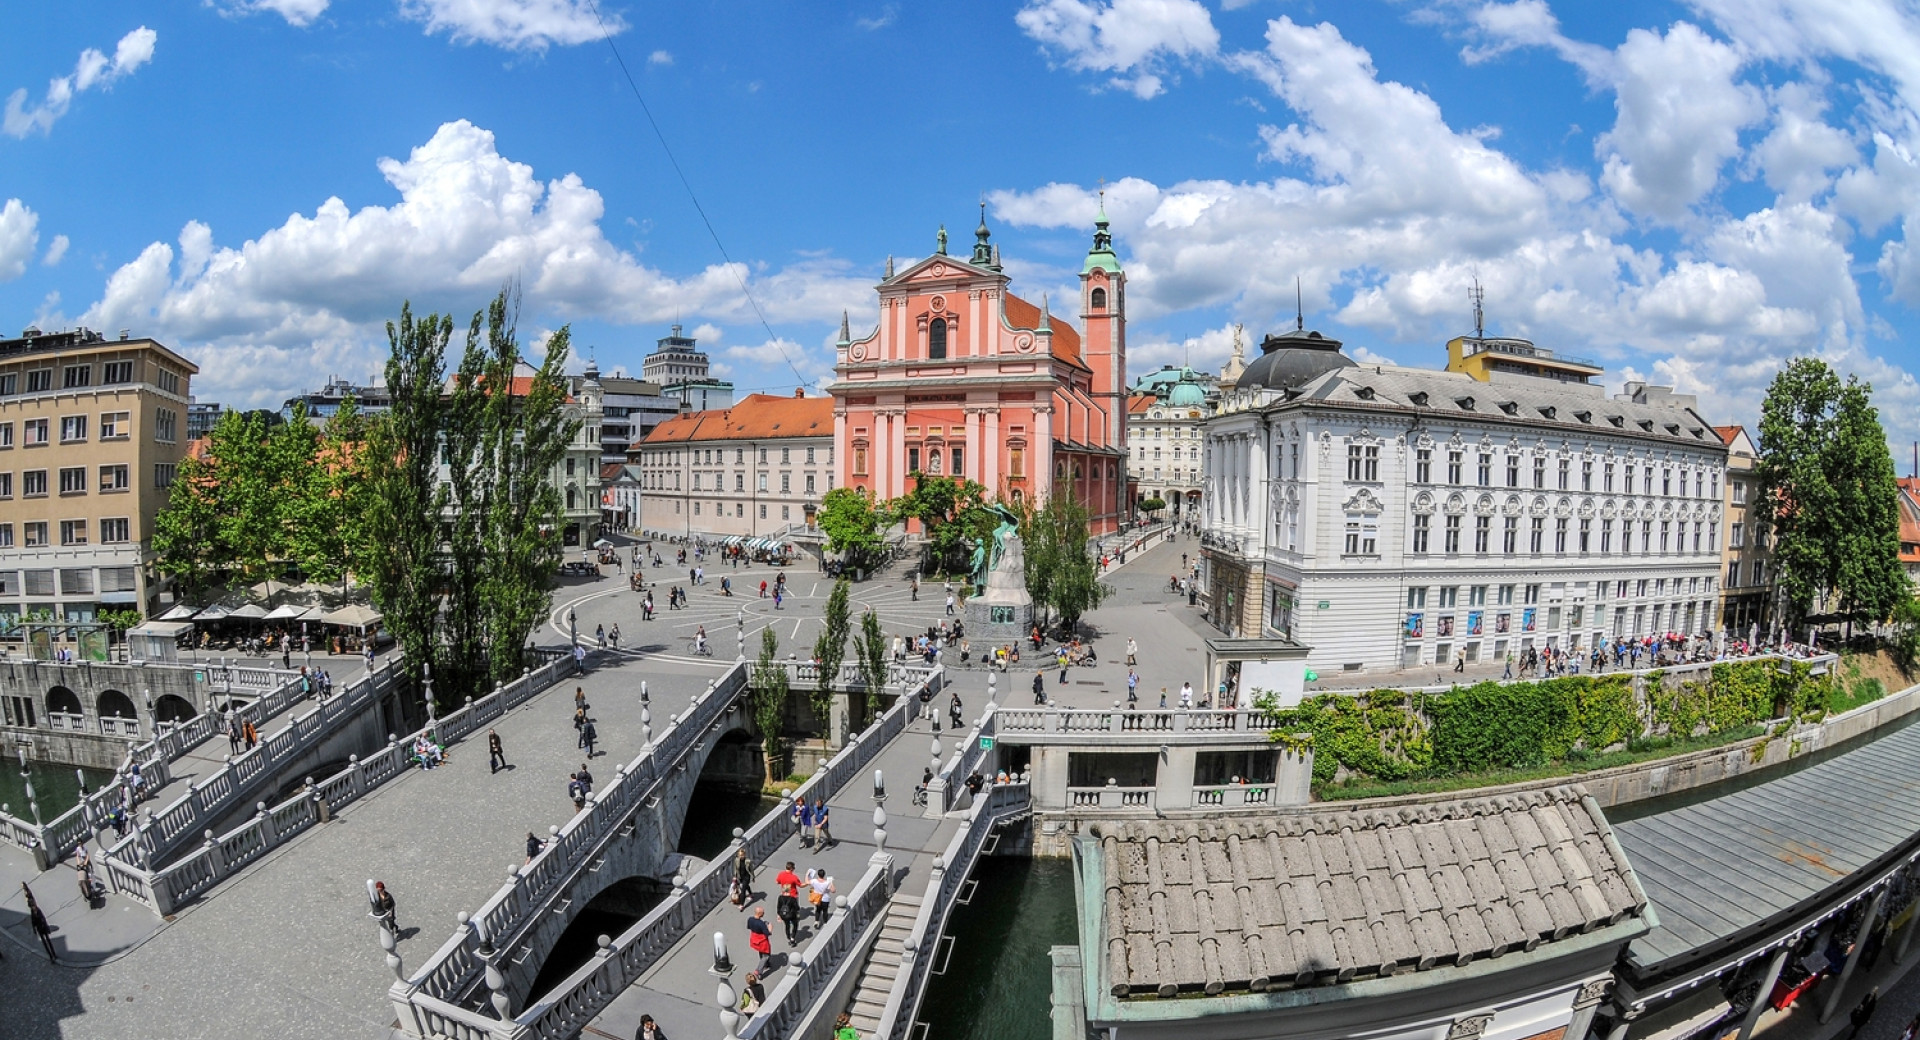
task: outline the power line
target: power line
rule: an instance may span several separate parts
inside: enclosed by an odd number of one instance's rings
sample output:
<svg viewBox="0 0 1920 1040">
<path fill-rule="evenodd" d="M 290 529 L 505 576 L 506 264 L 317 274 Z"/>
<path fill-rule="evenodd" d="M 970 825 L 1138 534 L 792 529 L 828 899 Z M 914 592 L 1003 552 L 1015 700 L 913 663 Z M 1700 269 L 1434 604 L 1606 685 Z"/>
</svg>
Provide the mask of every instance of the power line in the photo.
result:
<svg viewBox="0 0 1920 1040">
<path fill-rule="evenodd" d="M 596 0 L 588 1 L 605 40 L 673 169 L 729 269 L 734 275 L 742 293 L 774 345 L 802 385 L 806 384 L 806 379 L 788 355 L 729 254 L 662 132 L 600 14 Z"/>
</svg>

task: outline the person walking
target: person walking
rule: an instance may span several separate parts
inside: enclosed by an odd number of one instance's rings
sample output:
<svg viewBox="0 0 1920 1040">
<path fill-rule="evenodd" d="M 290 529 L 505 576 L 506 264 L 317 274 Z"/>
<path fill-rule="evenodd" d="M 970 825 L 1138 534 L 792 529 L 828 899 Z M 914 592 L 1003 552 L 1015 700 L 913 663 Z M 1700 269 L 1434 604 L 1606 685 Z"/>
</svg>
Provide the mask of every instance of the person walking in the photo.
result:
<svg viewBox="0 0 1920 1040">
<path fill-rule="evenodd" d="M 50 962 L 57 963 L 57 955 L 52 936 L 52 928 L 26 882 L 22 882 L 31 929 L 40 940 Z"/>
<path fill-rule="evenodd" d="M 577 705 L 572 718 L 573 725 L 576 730 L 576 748 L 584 745 L 583 731 L 587 719 L 585 707 Z"/>
<path fill-rule="evenodd" d="M 506 766 L 502 742 L 496 730 L 490 729 L 488 735 L 488 743 L 490 762 L 490 774 L 495 773 Z"/>
<path fill-rule="evenodd" d="M 797 946 L 799 937 L 799 890 L 803 881 L 794 871 L 794 863 L 789 861 L 776 877 L 775 881 L 780 890 L 777 900 L 777 914 L 785 926 L 785 937 L 790 946 Z"/>
<path fill-rule="evenodd" d="M 369 890 L 371 908 L 370 915 L 375 917 L 380 925 L 397 939 L 400 931 L 397 924 L 397 909 L 395 901 L 383 882 L 369 882 L 372 886 Z"/>
<path fill-rule="evenodd" d="M 948 592 L 945 597 L 945 614 L 952 617 L 955 613 L 955 598 L 952 592 Z"/>
<path fill-rule="evenodd" d="M 759 955 L 759 962 L 756 970 L 764 972 L 769 965 L 772 953 L 771 926 L 765 919 L 765 905 L 754 906 L 752 914 L 747 921 L 747 928 L 749 932 L 749 948 Z"/>
<path fill-rule="evenodd" d="M 813 845 L 813 819 L 811 805 L 803 798 L 796 801 L 792 811 L 797 824 L 801 847 L 807 847 Z"/>
<path fill-rule="evenodd" d="M 832 906 L 832 898 L 836 891 L 833 880 L 826 872 L 824 868 L 812 868 L 808 883 L 809 893 L 808 897 L 812 907 L 817 930 L 826 923 Z"/>
<path fill-rule="evenodd" d="M 858 1032 L 851 1024 L 850 1015 L 843 1011 L 836 1018 L 834 1031 L 832 1035 L 832 1040 L 860 1040 Z"/>
<path fill-rule="evenodd" d="M 1046 704 L 1044 676 L 1041 672 L 1036 671 L 1033 682 L 1034 703 L 1038 706 Z"/>
<path fill-rule="evenodd" d="M 609 635 L 613 650 L 617 652 L 619 648 L 620 634 L 620 629 L 617 623 L 612 626 Z"/>
<path fill-rule="evenodd" d="M 745 849 L 737 849 L 733 864 L 733 875 L 735 883 L 735 890 L 738 896 L 735 900 L 735 905 L 743 908 L 752 897 L 753 871 Z"/>
<path fill-rule="evenodd" d="M 640 1021 L 640 1025 L 635 1035 L 635 1040 L 668 1040 L 667 1036 L 649 1014 L 643 1014 Z"/>
<path fill-rule="evenodd" d="M 749 1017 L 763 1006 L 765 1001 L 765 993 L 758 972 L 749 971 L 746 976 L 742 990 L 739 1011 Z"/>
<path fill-rule="evenodd" d="M 1129 710 L 1137 709 L 1137 688 L 1139 679 L 1136 673 L 1130 666 L 1127 679 L 1127 698 Z"/>
<path fill-rule="evenodd" d="M 1125 651 L 1125 664 L 1131 668 L 1137 664 L 1137 643 L 1131 636 L 1127 639 Z"/>
<path fill-rule="evenodd" d="M 581 733 L 581 740 L 589 759 L 595 756 L 595 745 L 597 738 L 597 730 L 592 720 L 588 719 L 583 725 Z"/>
<path fill-rule="evenodd" d="M 587 786 L 579 779 L 578 774 L 571 774 L 568 779 L 567 788 L 567 794 L 575 809 L 576 813 L 584 809 L 587 795 Z"/>
<path fill-rule="evenodd" d="M 816 797 L 813 804 L 813 816 L 816 833 L 815 851 L 821 851 L 835 844 L 831 836 L 829 826 L 829 809 L 823 798 Z"/>
<path fill-rule="evenodd" d="M 1464 666 L 1466 662 L 1466 652 L 1464 647 L 1455 650 L 1453 672 L 1459 674 L 1464 672 Z"/>
<path fill-rule="evenodd" d="M 1868 1024 L 1876 1010 L 1879 997 L 1879 987 L 1874 987 L 1855 1006 L 1850 1013 L 1850 1028 L 1844 1040 L 1854 1040 Z"/>
<path fill-rule="evenodd" d="M 258 733 L 251 719 L 244 721 L 242 728 L 243 743 L 248 751 L 252 750 L 258 743 Z M 137 764 L 133 773 L 136 791 L 140 782 Z"/>
<path fill-rule="evenodd" d="M 1179 707 L 1184 710 L 1190 710 L 1193 706 L 1193 690 L 1191 682 L 1183 682 L 1180 692 L 1179 699 Z"/>
<path fill-rule="evenodd" d="M 545 846 L 545 842 L 539 839 L 533 831 L 528 831 L 526 845 L 526 862 L 529 863 Z"/>
<path fill-rule="evenodd" d="M 226 732 L 230 747 L 230 754 L 237 756 L 241 752 L 242 735 L 237 719 L 234 715 L 229 713 L 226 725 Z"/>
<path fill-rule="evenodd" d="M 759 585 L 759 598 L 768 598 L 768 581 L 762 580 Z"/>
<path fill-rule="evenodd" d="M 606 636 L 606 630 L 604 624 L 596 624 L 595 636 L 597 649 L 605 650 L 607 643 Z"/>
</svg>

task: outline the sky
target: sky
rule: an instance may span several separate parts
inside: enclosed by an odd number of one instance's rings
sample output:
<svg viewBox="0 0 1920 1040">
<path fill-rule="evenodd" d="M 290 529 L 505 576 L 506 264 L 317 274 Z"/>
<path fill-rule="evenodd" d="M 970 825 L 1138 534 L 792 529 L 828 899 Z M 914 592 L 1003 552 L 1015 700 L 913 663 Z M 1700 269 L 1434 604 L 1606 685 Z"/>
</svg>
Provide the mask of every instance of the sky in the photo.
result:
<svg viewBox="0 0 1920 1040">
<path fill-rule="evenodd" d="M 1877 0 L 1705 0 L 1595 4 L 1540 0 L 1033 0 L 1023 3 L 699 2 L 642 5 L 621 0 L 157 0 L 48 4 L 3 0 L 0 20 L 0 330 L 86 328 L 156 337 L 198 363 L 197 398 L 267 408 L 336 376 L 364 382 L 379 371 L 401 303 L 467 320 L 504 286 L 517 285 L 529 350 L 569 325 L 576 358 L 630 373 L 676 321 L 696 335 L 740 393 L 824 386 L 843 310 L 859 336 L 878 320 L 875 286 L 887 262 L 927 255 L 942 224 L 964 253 L 981 206 L 1019 294 L 1071 299 L 1102 189 L 1129 287 L 1129 367 L 1136 375 L 1169 363 L 1218 369 L 1240 324 L 1249 344 L 1293 324 L 1297 280 L 1308 326 L 1342 339 L 1359 360 L 1440 367 L 1446 338 L 1472 330 L 1469 285 L 1484 285 L 1487 330 L 1602 363 L 1612 385 L 1640 378 L 1696 394 L 1712 422 L 1754 424 L 1768 382 L 1785 358 L 1811 354 L 1872 383 L 1901 471 L 1920 432 L 1915 336 L 1920 330 L 1920 149 L 1920 7 Z"/>
</svg>

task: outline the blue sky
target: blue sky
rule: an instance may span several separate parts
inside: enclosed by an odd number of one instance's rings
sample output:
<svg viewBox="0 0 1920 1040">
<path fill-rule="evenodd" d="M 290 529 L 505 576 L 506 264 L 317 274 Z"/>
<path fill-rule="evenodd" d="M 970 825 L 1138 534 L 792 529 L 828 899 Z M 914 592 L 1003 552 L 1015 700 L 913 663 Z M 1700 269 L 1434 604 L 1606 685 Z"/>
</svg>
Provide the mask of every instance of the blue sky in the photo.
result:
<svg viewBox="0 0 1920 1040">
<path fill-rule="evenodd" d="M 199 361 L 198 397 L 269 406 L 334 374 L 364 379 L 385 356 L 383 325 L 403 301 L 468 317 L 507 278 L 519 279 L 530 336 L 568 322 L 605 369 L 630 369 L 676 319 L 694 330 L 742 390 L 822 383 L 842 309 L 870 327 L 884 259 L 924 256 L 940 223 L 966 244 L 983 194 L 1007 265 L 1025 295 L 1070 293 L 1101 183 L 1131 287 L 1131 368 L 1224 361 L 1235 322 L 1257 337 L 1291 322 L 1296 276 L 1313 326 L 1343 337 L 1358 356 L 1437 366 L 1445 337 L 1468 329 L 1467 282 L 1485 283 L 1490 329 L 1605 362 L 1611 379 L 1648 378 L 1697 393 L 1715 421 L 1748 422 L 1781 359 L 1812 352 L 1871 381 L 1897 446 L 1920 437 L 1920 392 L 1911 375 L 1920 265 L 1905 239 L 1920 200 L 1920 10 L 1871 0 L 1745 0 L 1596 4 L 1472 0 L 1324 3 L 1247 0 L 1036 0 L 1023 4 L 810 3 L 592 4 L 587 0 L 103 0 L 82 5 L 6 3 L 0 135 L 0 330 L 85 326 L 154 335 Z M 727 268 L 601 35 L 606 27 L 737 268 Z"/>
</svg>

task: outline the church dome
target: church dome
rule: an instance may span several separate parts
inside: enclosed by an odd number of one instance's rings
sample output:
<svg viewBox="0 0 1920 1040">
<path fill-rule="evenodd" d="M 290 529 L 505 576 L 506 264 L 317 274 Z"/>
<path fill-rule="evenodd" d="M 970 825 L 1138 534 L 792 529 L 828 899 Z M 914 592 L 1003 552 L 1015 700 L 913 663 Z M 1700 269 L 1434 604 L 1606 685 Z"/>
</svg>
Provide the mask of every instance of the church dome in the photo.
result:
<svg viewBox="0 0 1920 1040">
<path fill-rule="evenodd" d="M 1236 382 L 1239 389 L 1258 388 L 1285 390 L 1301 386 L 1331 371 L 1356 366 L 1355 362 L 1341 353 L 1341 341 L 1324 337 L 1318 332 L 1296 328 L 1282 335 L 1268 335 L 1261 345 L 1262 355 L 1250 363 Z"/>
<path fill-rule="evenodd" d="M 1191 368 L 1183 368 L 1178 381 L 1172 386 L 1168 396 L 1168 402 L 1171 406 L 1179 408 L 1191 408 L 1204 407 L 1206 403 L 1206 391 L 1194 376 Z"/>
</svg>

